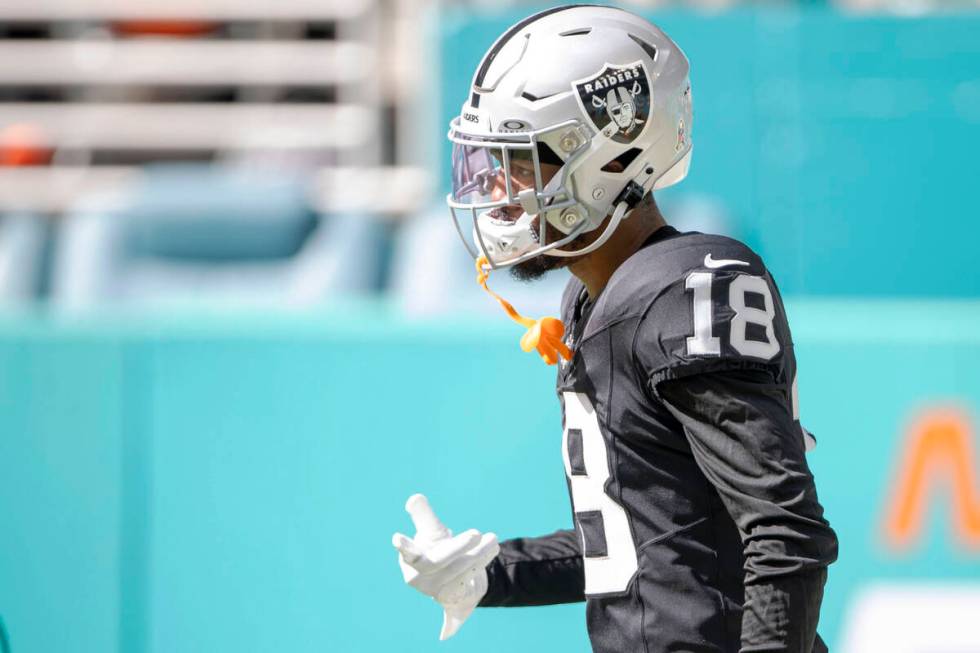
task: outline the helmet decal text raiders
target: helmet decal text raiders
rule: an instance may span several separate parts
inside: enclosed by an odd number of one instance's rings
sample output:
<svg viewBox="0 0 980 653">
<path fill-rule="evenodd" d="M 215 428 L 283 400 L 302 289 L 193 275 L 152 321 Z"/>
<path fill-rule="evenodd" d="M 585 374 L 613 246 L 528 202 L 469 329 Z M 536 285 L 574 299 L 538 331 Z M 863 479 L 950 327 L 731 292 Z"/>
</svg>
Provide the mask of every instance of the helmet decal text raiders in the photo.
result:
<svg viewBox="0 0 980 653">
<path fill-rule="evenodd" d="M 620 143 L 630 143 L 641 134 L 649 118 L 652 100 L 647 72 L 642 60 L 623 66 L 605 65 L 603 69 L 593 76 L 573 83 L 582 109 L 601 133 Z"/>
</svg>

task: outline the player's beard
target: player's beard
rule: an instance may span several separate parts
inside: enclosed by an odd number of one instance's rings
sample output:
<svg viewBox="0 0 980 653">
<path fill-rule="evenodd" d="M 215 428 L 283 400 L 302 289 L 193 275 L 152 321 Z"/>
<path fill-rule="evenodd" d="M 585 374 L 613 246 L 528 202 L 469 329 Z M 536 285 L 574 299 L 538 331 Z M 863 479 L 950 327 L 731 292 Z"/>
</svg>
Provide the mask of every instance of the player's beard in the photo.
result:
<svg viewBox="0 0 980 653">
<path fill-rule="evenodd" d="M 566 267 L 582 259 L 589 254 L 573 257 L 567 257 L 549 256 L 544 253 L 536 257 L 510 267 L 510 274 L 512 278 L 518 281 L 527 283 L 539 280 L 549 272 Z M 599 228 L 579 235 L 562 249 L 576 250 L 584 248 L 593 242 L 601 234 L 605 225 L 605 221 Z M 537 226 L 536 222 L 540 218 L 535 218 L 535 229 Z"/>
<path fill-rule="evenodd" d="M 547 272 L 567 266 L 571 260 L 568 258 L 540 255 L 536 257 L 510 267 L 510 274 L 513 279 L 522 282 L 532 282 L 541 279 Z"/>
</svg>

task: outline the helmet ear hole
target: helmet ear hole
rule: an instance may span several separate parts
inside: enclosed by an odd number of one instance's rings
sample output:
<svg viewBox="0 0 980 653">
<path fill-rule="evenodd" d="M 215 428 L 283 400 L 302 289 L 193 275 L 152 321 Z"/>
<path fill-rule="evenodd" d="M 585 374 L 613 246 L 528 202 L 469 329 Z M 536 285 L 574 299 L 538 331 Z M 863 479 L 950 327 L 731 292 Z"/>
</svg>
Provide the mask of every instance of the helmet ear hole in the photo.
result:
<svg viewBox="0 0 980 653">
<path fill-rule="evenodd" d="M 625 151 L 615 158 L 606 163 L 601 169 L 603 172 L 616 173 L 622 173 L 636 158 L 643 151 L 639 148 L 632 148 Z"/>
</svg>

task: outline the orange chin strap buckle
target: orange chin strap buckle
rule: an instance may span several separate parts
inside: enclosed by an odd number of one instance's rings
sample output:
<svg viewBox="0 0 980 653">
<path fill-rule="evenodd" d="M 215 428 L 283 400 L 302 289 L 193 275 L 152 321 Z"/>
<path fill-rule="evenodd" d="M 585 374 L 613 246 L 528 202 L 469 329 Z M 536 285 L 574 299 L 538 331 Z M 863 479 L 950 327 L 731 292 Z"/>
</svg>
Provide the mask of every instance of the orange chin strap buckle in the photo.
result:
<svg viewBox="0 0 980 653">
<path fill-rule="evenodd" d="M 528 329 L 519 342 L 521 347 L 526 353 L 536 349 L 539 354 L 546 364 L 553 365 L 558 362 L 559 356 L 567 361 L 572 358 L 573 353 L 562 340 L 565 329 L 563 324 L 559 319 L 552 317 L 544 317 L 537 320 L 520 315 L 511 304 L 488 288 L 487 283 L 490 267 L 486 257 L 481 256 L 476 260 L 477 278 L 479 285 L 499 303 L 511 319 Z"/>
</svg>

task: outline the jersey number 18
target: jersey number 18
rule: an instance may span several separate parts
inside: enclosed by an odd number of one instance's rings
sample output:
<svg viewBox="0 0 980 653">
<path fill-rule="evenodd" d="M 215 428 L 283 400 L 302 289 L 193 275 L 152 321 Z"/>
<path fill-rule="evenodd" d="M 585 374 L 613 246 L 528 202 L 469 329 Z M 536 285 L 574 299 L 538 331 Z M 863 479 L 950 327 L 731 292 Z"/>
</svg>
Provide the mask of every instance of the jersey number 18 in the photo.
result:
<svg viewBox="0 0 980 653">
<path fill-rule="evenodd" d="M 728 304 L 734 312 L 730 325 L 729 343 L 740 355 L 770 360 L 781 350 L 774 331 L 775 308 L 769 285 L 763 277 L 739 273 L 729 284 Z M 721 356 L 721 340 L 714 333 L 714 306 L 712 300 L 712 287 L 715 275 L 709 272 L 692 272 L 686 277 L 685 288 L 693 293 L 693 319 L 694 335 L 687 338 L 687 355 Z M 761 305 L 749 306 L 749 298 L 759 298 Z M 749 338 L 750 328 L 754 333 L 754 337 Z"/>
</svg>

